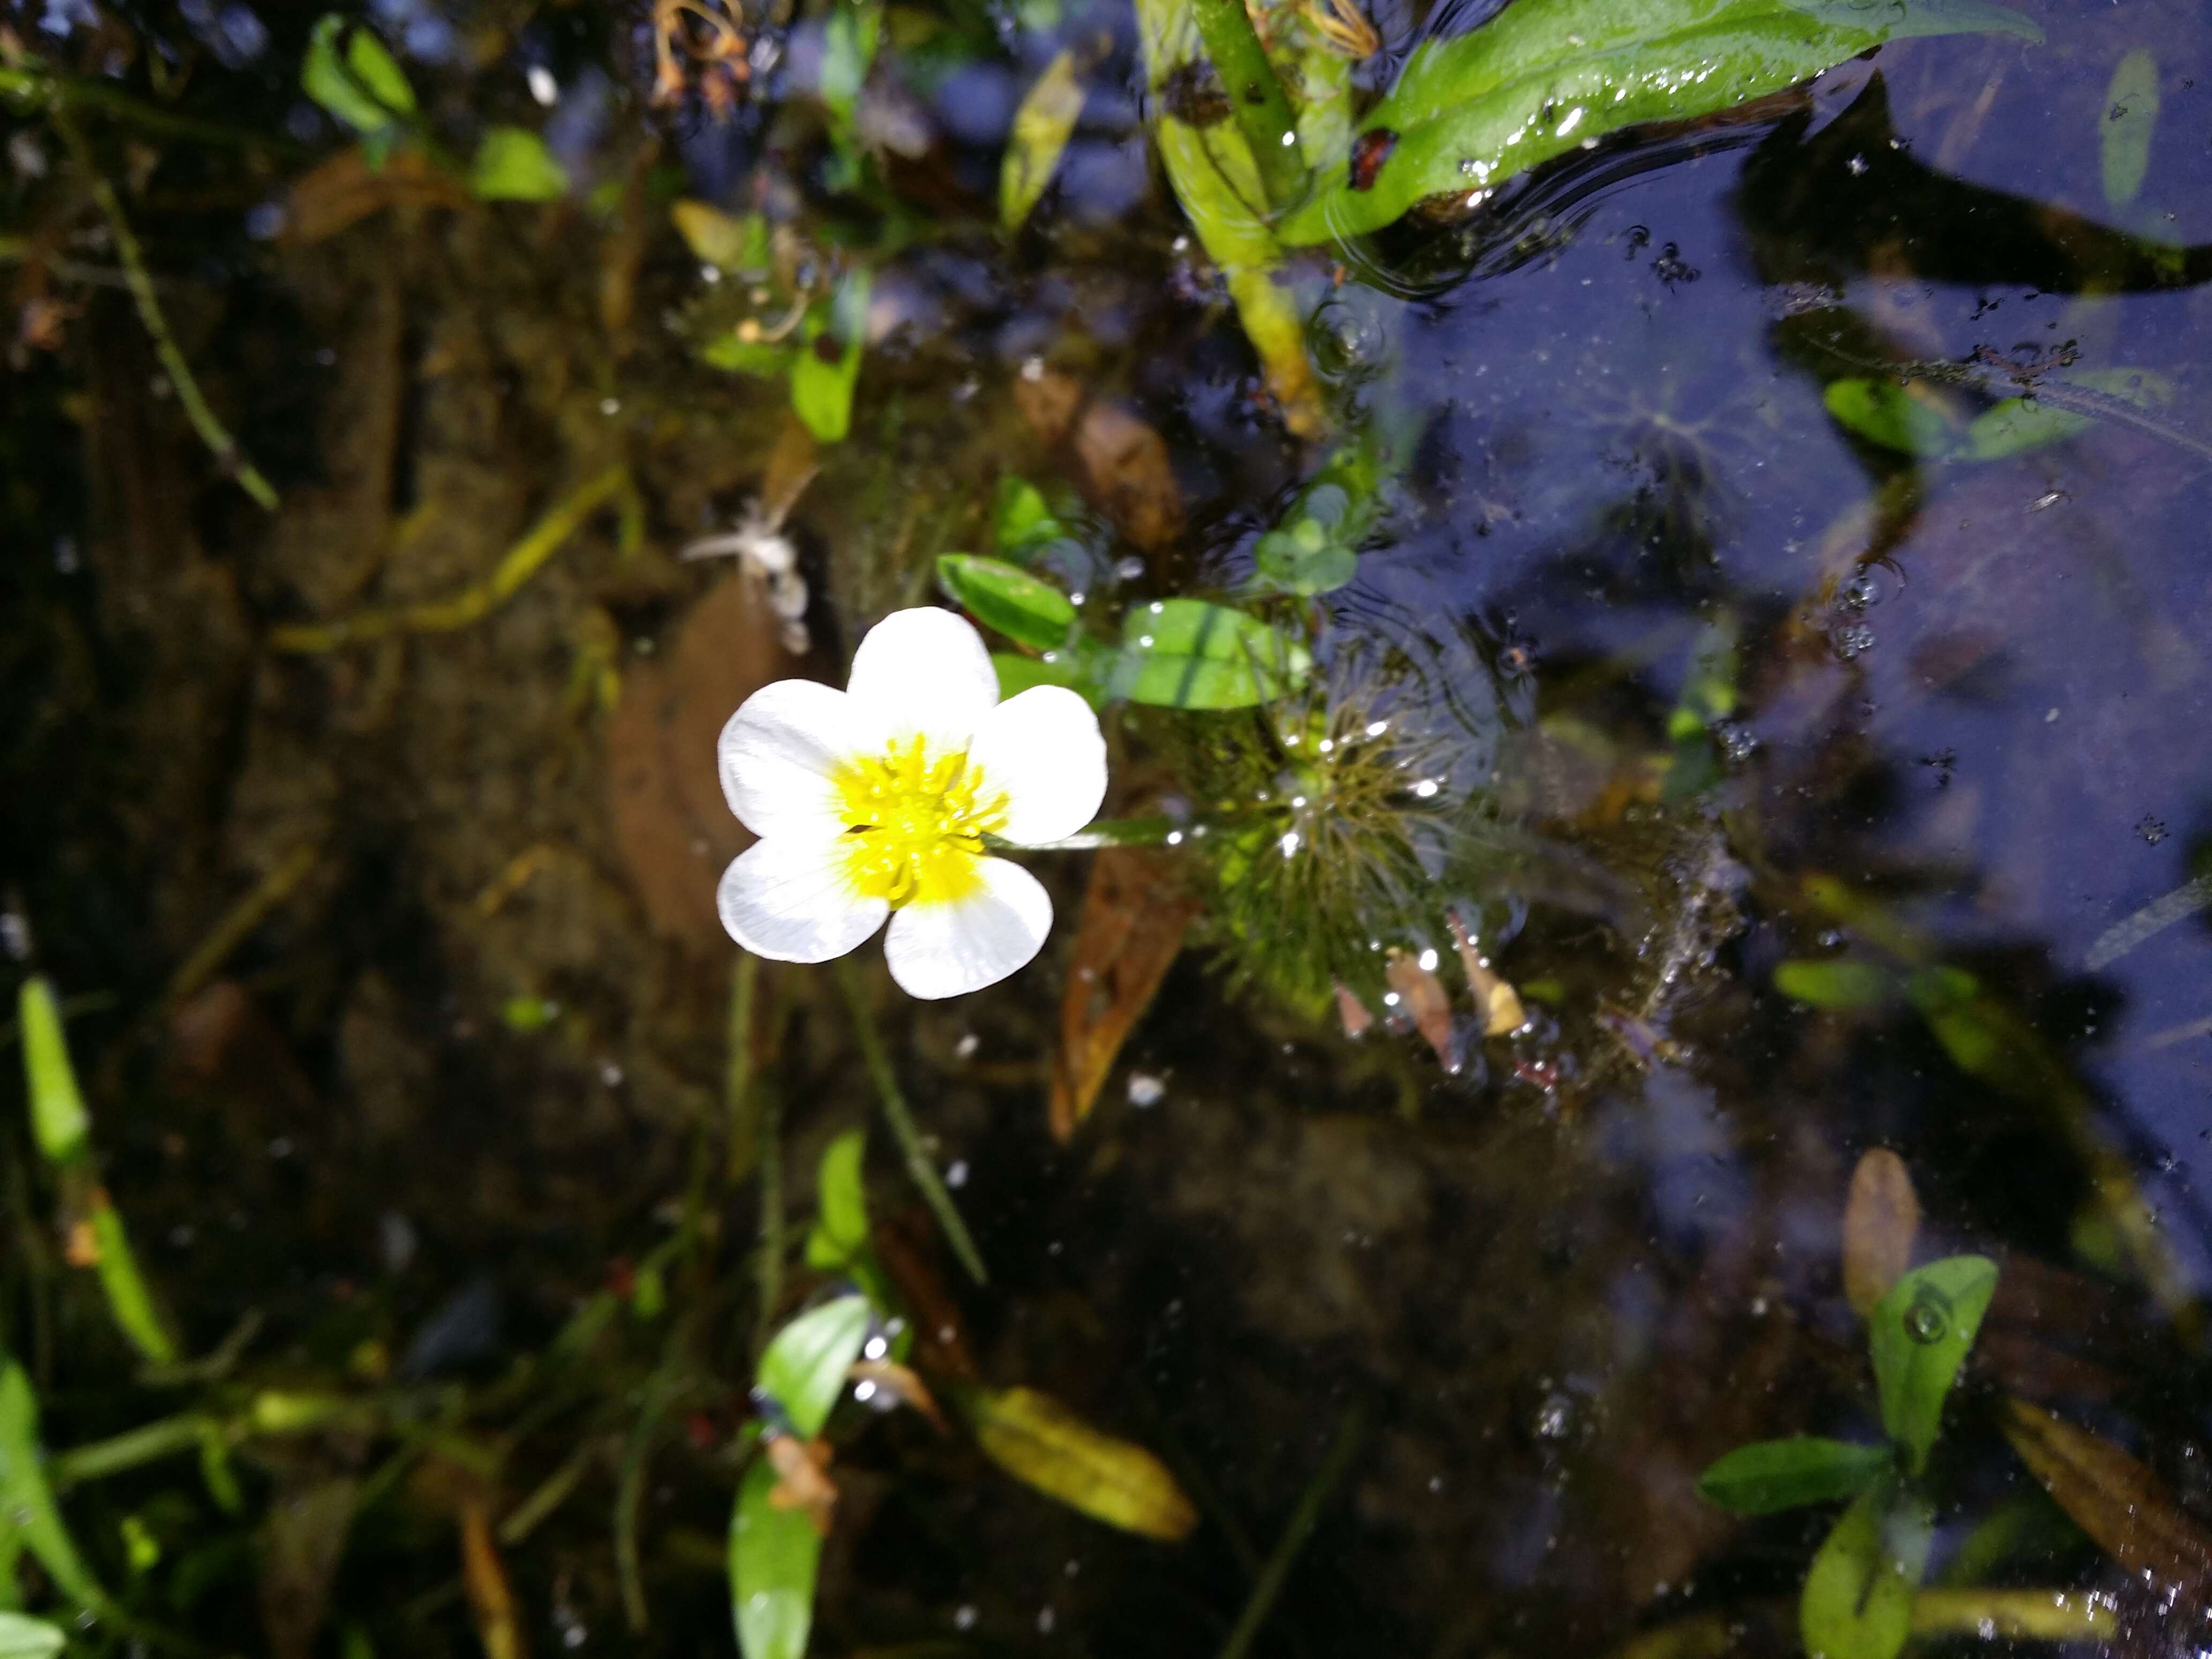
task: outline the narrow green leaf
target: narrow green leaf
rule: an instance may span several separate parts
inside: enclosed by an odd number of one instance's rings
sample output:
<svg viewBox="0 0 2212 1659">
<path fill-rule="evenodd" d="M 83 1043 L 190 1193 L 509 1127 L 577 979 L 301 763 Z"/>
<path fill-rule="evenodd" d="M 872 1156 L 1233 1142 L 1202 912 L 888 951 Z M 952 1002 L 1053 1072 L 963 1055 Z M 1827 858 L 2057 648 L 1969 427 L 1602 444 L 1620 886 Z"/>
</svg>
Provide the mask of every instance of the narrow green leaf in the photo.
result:
<svg viewBox="0 0 2212 1659">
<path fill-rule="evenodd" d="M 46 1659 L 60 1651 L 68 1638 L 60 1628 L 46 1621 L 14 1612 L 0 1612 L 0 1659 Z"/>
<path fill-rule="evenodd" d="M 1517 0 L 1477 29 L 1418 47 L 1393 90 L 1365 116 L 1350 155 L 1325 168 L 1325 184 L 1280 225 L 1282 240 L 1296 246 L 1376 231 L 1427 196 L 1481 194 L 1517 173 L 1611 131 L 1648 121 L 1692 119 L 1784 88 L 1894 38 L 1965 32 L 1996 32 L 2039 40 L 2037 26 L 2015 11 L 1967 0 Z"/>
<path fill-rule="evenodd" d="M 1796 1000 L 1813 1007 L 1838 1010 L 1876 1007 L 1887 1001 L 1898 988 L 1893 975 L 1875 963 L 1847 958 L 1787 960 L 1777 965 L 1772 977 L 1776 988 Z"/>
<path fill-rule="evenodd" d="M 825 27 L 818 91 L 823 100 L 842 125 L 849 128 L 856 110 L 858 99 L 876 52 L 881 31 L 881 7 L 877 0 L 836 0 Z"/>
<path fill-rule="evenodd" d="M 94 1188 L 90 1203 L 90 1222 L 98 1257 L 97 1270 L 112 1314 L 118 1326 L 143 1358 L 155 1364 L 173 1364 L 178 1357 L 176 1348 L 156 1312 L 152 1296 L 139 1269 L 123 1222 L 103 1188 Z"/>
<path fill-rule="evenodd" d="M 870 1305 L 865 1296 L 848 1295 L 816 1307 L 791 1321 L 773 1339 L 760 1360 L 757 1386 L 780 1404 L 793 1432 L 810 1441 L 819 1434 L 845 1385 L 848 1370 L 860 1352 L 871 1319 Z"/>
<path fill-rule="evenodd" d="M 1854 377 L 1832 381 L 1825 390 L 1823 401 L 1832 416 L 1855 434 L 1877 446 L 1923 458 L 1939 459 L 1951 455 L 1965 441 L 1965 427 L 1906 386 L 1891 380 Z"/>
<path fill-rule="evenodd" d="M 1043 650 L 1063 646 L 1078 614 L 1068 597 L 1052 585 L 1003 560 L 958 553 L 940 554 L 936 564 L 940 586 L 948 596 L 982 623 L 1013 640 Z"/>
<path fill-rule="evenodd" d="M 2106 91 L 2100 132 L 2103 190 L 2108 205 L 2117 210 L 2130 205 L 2139 195 L 2148 171 L 2154 130 L 2160 110 L 2158 59 L 2148 49 L 2139 47 L 2128 52 L 2117 65 Z"/>
<path fill-rule="evenodd" d="M 0 1526 L 16 1534 L 62 1592 L 82 1607 L 99 1611 L 110 1606 L 109 1599 L 85 1565 L 61 1517 L 47 1481 L 38 1434 L 38 1411 L 35 1395 L 21 1366 L 12 1358 L 0 1359 Z"/>
<path fill-rule="evenodd" d="M 90 1121 L 69 1057 L 58 1004 L 46 977 L 36 974 L 24 981 L 19 992 L 19 1024 L 33 1134 L 43 1155 L 57 1166 L 71 1162 L 87 1151 Z"/>
<path fill-rule="evenodd" d="M 728 1565 L 734 1624 L 743 1659 L 804 1659 L 810 1632 L 822 1541 L 804 1507 L 778 1508 L 769 1501 L 778 1477 L 764 1456 L 752 1462 L 741 1482 L 730 1529 Z"/>
<path fill-rule="evenodd" d="M 789 375 L 802 349 L 785 344 L 740 340 L 733 334 L 718 335 L 696 352 L 699 361 L 716 368 L 769 378 Z"/>
<path fill-rule="evenodd" d="M 671 220 L 694 255 L 703 264 L 741 276 L 767 274 L 771 260 L 765 221 L 757 212 L 736 217 L 702 201 L 687 198 L 675 203 L 670 209 Z"/>
<path fill-rule="evenodd" d="M 1738 1515 L 1754 1516 L 1857 1496 L 1895 1464 L 1890 1449 L 1808 1436 L 1747 1444 L 1716 1461 L 1699 1478 L 1698 1490 L 1704 1499 Z"/>
<path fill-rule="evenodd" d="M 558 199 L 568 188 L 568 176 L 537 133 L 519 126 L 495 126 L 485 131 L 471 168 L 471 190 L 479 199 L 543 202 Z"/>
<path fill-rule="evenodd" d="M 1920 1474 L 1939 1431 L 1943 1405 L 1977 1333 L 1996 1286 L 1998 1271 L 1994 1262 L 1978 1255 L 1946 1258 L 1907 1273 L 1882 1298 L 1869 1318 L 1869 1340 L 1886 1431 L 1903 1451 L 1909 1473 Z"/>
<path fill-rule="evenodd" d="M 806 1259 L 810 1266 L 826 1272 L 845 1267 L 870 1241 L 863 1176 L 866 1132 L 854 1129 L 836 1137 L 824 1152 L 817 1171 L 817 1218 L 806 1242 Z"/>
<path fill-rule="evenodd" d="M 793 409 L 819 443 L 840 442 L 849 430 L 853 398 L 862 357 L 870 286 L 869 273 L 863 267 L 842 276 L 830 303 L 808 316 L 802 336 L 802 348 L 790 361 L 790 389 Z"/>
<path fill-rule="evenodd" d="M 1019 229 L 1047 188 L 1080 117 L 1085 98 L 1073 48 L 1062 48 L 1029 90 L 1016 112 L 1000 173 L 1000 204 L 1001 227 L 1010 232 Z"/>
<path fill-rule="evenodd" d="M 1859 1496 L 1832 1529 L 1808 1570 L 1801 1602 L 1801 1636 L 1808 1659 L 1894 1659 L 1909 1634 L 1911 1607 L 1925 1569 L 1933 1529 L 1932 1512 L 1923 1499 L 1885 1479 Z"/>
<path fill-rule="evenodd" d="M 1125 617 L 1121 652 L 1110 679 L 1113 693 L 1139 702 L 1190 709 L 1230 709 L 1247 707 L 1282 696 L 1302 680 L 1310 666 L 1310 657 L 1304 648 L 1260 619 L 1222 605 L 1178 598 L 1138 606 Z"/>
<path fill-rule="evenodd" d="M 356 27 L 348 42 L 346 64 L 360 84 L 386 109 L 402 117 L 414 115 L 417 107 L 415 94 L 402 69 L 375 34 L 365 27 Z"/>
</svg>

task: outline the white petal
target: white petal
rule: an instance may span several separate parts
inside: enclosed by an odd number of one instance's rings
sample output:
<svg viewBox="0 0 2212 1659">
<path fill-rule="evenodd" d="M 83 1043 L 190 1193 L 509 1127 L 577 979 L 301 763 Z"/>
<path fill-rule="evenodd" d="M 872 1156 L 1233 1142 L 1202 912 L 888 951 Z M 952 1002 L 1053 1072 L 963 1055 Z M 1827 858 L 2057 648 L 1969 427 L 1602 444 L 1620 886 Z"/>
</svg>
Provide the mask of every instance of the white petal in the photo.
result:
<svg viewBox="0 0 2212 1659">
<path fill-rule="evenodd" d="M 966 620 L 946 610 L 926 606 L 891 612 L 866 635 L 855 653 L 847 691 L 865 717 L 891 734 L 927 734 L 933 748 L 962 749 L 999 699 L 996 673 L 980 635 Z"/>
<path fill-rule="evenodd" d="M 852 890 L 835 839 L 812 836 L 792 836 L 763 840 L 732 862 L 718 885 L 717 905 L 723 924 L 738 944 L 757 956 L 780 961 L 817 963 L 844 955 L 862 943 L 881 926 L 889 908 L 885 899 L 863 896 Z"/>
<path fill-rule="evenodd" d="M 771 683 L 748 698 L 725 726 L 718 741 L 719 771 L 726 797 L 737 817 L 757 835 L 804 834 L 832 836 L 843 827 L 831 775 L 836 767 L 870 744 L 871 731 L 856 718 L 847 694 L 814 682 L 793 679 Z"/>
<path fill-rule="evenodd" d="M 987 714 L 969 750 L 970 763 L 981 772 L 980 798 L 1003 791 L 1009 797 L 1009 816 L 997 832 L 1011 842 L 1027 843 L 1048 842 L 1074 834 L 1096 817 L 1107 782 L 1106 749 L 1095 713 L 1079 695 L 1064 687 L 1041 686 L 1019 693 Z"/>
<path fill-rule="evenodd" d="M 1025 869 L 1001 859 L 983 859 L 977 866 L 982 884 L 964 898 L 951 902 L 909 905 L 895 913 L 886 934 L 885 952 L 892 978 L 912 996 L 926 1000 L 945 999 L 978 990 L 1007 977 L 1035 958 L 1053 920 L 1051 901 L 1042 887 Z"/>
</svg>

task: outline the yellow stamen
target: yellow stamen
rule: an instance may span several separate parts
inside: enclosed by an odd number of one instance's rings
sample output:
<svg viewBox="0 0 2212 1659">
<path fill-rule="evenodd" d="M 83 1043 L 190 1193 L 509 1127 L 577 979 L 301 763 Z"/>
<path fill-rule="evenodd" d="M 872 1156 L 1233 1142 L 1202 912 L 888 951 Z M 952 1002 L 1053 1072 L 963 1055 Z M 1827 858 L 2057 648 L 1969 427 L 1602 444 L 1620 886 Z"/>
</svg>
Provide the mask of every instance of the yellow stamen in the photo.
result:
<svg viewBox="0 0 2212 1659">
<path fill-rule="evenodd" d="M 984 835 L 1000 830 L 1008 820 L 1008 799 L 1003 792 L 984 796 L 982 779 L 963 750 L 931 755 L 926 737 L 892 740 L 884 756 L 857 758 L 843 765 L 835 776 L 847 829 L 843 840 L 848 879 L 862 896 L 884 898 L 895 908 L 911 903 L 937 903 L 959 900 L 980 887 Z"/>
</svg>

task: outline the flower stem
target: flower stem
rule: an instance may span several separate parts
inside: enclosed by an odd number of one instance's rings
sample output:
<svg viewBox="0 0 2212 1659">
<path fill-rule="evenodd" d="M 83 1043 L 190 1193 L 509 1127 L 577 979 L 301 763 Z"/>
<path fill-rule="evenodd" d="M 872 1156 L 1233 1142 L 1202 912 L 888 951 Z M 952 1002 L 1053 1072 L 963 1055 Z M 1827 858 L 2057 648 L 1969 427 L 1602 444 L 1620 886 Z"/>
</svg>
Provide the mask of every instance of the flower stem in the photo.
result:
<svg viewBox="0 0 2212 1659">
<path fill-rule="evenodd" d="M 276 492 L 250 460 L 209 405 L 167 326 L 138 243 L 112 187 L 100 171 L 68 106 L 67 95 L 56 85 L 50 94 L 48 111 L 51 122 L 85 175 L 93 198 L 106 220 L 139 314 L 165 372 L 189 421 L 219 464 L 258 504 L 273 514 L 279 506 Z"/>
<path fill-rule="evenodd" d="M 1237 125 L 1250 149 L 1271 208 L 1279 210 L 1298 200 L 1306 189 L 1306 167 L 1297 142 L 1292 113 L 1280 81 L 1268 60 L 1243 0 L 1190 0 L 1193 20 L 1226 89 Z"/>
<path fill-rule="evenodd" d="M 977 1284 L 988 1284 L 988 1274 L 979 1252 L 936 1168 L 925 1150 L 876 1025 L 867 993 L 849 956 L 837 960 L 834 969 L 852 1013 L 862 1055 L 878 1090 L 885 1119 L 903 1154 L 907 1170 L 941 1226 L 952 1249 Z"/>
</svg>

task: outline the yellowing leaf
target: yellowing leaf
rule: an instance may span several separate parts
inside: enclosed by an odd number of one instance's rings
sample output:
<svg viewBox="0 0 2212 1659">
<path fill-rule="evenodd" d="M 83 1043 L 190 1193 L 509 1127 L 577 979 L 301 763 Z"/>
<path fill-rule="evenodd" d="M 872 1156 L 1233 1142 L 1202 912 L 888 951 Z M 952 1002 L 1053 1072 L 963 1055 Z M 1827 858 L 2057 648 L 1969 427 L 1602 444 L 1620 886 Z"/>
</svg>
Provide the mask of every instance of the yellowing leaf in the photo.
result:
<svg viewBox="0 0 2212 1659">
<path fill-rule="evenodd" d="M 520 127 L 501 126 L 489 129 L 483 136 L 471 170 L 471 189 L 480 200 L 550 201 L 562 196 L 568 190 L 568 175 L 536 133 Z"/>
<path fill-rule="evenodd" d="M 980 1389 L 963 1391 L 958 1401 L 987 1455 L 1020 1481 L 1095 1519 L 1130 1532 L 1168 1540 L 1181 1540 L 1196 1526 L 1197 1513 L 1164 1464 L 1142 1447 L 1102 1434 L 1052 1397 L 1024 1387 L 997 1391 Z"/>
<path fill-rule="evenodd" d="M 1000 198 L 1001 223 L 1009 233 L 1019 228 L 1047 187 L 1080 116 L 1085 99 L 1073 48 L 1062 48 L 1027 93 L 1016 113 L 1001 169 Z"/>
<path fill-rule="evenodd" d="M 765 226 L 758 214 L 738 218 L 701 201 L 687 198 L 675 203 L 669 210 L 672 222 L 692 253 L 704 264 L 731 272 L 766 271 L 770 263 Z"/>
</svg>

